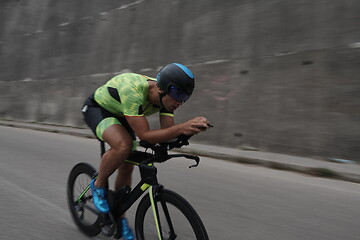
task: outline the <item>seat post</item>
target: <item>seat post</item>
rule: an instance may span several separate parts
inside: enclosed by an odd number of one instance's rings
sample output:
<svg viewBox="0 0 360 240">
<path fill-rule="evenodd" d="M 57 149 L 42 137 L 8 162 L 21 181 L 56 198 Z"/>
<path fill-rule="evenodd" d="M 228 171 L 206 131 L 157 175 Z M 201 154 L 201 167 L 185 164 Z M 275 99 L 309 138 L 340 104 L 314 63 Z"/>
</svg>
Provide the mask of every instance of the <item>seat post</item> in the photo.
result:
<svg viewBox="0 0 360 240">
<path fill-rule="evenodd" d="M 103 156 L 106 150 L 105 147 L 105 142 L 104 141 L 100 141 L 101 151 L 101 158 Z"/>
</svg>

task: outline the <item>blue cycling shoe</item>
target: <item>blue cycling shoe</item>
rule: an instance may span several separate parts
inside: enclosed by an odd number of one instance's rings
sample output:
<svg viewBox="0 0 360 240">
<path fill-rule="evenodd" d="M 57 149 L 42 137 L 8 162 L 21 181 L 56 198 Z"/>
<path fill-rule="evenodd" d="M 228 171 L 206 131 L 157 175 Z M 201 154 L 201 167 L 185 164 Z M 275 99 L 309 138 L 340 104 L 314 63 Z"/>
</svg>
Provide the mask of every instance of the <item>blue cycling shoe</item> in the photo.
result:
<svg viewBox="0 0 360 240">
<path fill-rule="evenodd" d="M 117 234 L 116 237 L 120 239 L 121 237 L 124 240 L 134 240 L 135 238 L 133 233 L 131 229 L 128 224 L 128 222 L 126 218 L 122 218 L 118 220 L 117 230 Z"/>
<path fill-rule="evenodd" d="M 93 198 L 93 202 L 98 211 L 102 213 L 108 213 L 109 211 L 109 205 L 107 199 L 107 190 L 104 188 L 98 188 L 94 186 L 95 179 L 93 179 L 90 183 L 90 187 L 92 192 Z"/>
</svg>

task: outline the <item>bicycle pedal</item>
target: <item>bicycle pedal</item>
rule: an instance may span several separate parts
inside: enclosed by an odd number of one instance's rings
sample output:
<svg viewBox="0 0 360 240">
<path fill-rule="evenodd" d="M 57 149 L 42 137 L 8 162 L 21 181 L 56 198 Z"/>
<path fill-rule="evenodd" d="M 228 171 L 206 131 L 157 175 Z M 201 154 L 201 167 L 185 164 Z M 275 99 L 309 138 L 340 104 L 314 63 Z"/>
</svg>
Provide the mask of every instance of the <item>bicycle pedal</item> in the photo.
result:
<svg viewBox="0 0 360 240">
<path fill-rule="evenodd" d="M 113 236 L 115 232 L 116 228 L 116 225 L 113 217 L 110 213 L 108 214 L 102 214 L 101 217 L 101 221 L 100 225 L 102 234 L 109 237 Z"/>
<path fill-rule="evenodd" d="M 114 224 L 110 225 L 106 225 L 103 227 L 101 229 L 102 234 L 108 237 L 110 237 L 114 235 L 116 229 Z"/>
</svg>

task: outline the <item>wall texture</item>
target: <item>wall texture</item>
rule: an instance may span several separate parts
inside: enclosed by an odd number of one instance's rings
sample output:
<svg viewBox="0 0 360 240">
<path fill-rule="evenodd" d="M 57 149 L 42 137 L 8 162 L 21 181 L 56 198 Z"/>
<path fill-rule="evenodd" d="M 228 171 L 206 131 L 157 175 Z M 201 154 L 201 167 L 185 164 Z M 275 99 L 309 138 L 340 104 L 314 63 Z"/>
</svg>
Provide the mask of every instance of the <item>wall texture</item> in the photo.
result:
<svg viewBox="0 0 360 240">
<path fill-rule="evenodd" d="M 205 134 L 196 136 L 196 140 L 205 143 L 235 147 L 249 146 L 263 150 L 324 158 L 339 157 L 360 160 L 360 0 L 300 0 L 296 1 L 276 0 L 140 0 L 136 1 L 124 0 L 65 0 L 61 1 L 45 0 L 2 0 L 0 6 L 0 118 L 78 126 L 84 126 L 80 110 L 84 99 L 100 85 L 116 74 L 131 71 L 154 76 L 161 66 L 174 61 L 188 65 L 195 74 L 197 82 L 194 96 L 176 113 L 176 121 L 180 122 L 199 115 L 208 117 L 216 127 Z M 150 123 L 156 128 L 157 117 L 150 117 Z"/>
</svg>

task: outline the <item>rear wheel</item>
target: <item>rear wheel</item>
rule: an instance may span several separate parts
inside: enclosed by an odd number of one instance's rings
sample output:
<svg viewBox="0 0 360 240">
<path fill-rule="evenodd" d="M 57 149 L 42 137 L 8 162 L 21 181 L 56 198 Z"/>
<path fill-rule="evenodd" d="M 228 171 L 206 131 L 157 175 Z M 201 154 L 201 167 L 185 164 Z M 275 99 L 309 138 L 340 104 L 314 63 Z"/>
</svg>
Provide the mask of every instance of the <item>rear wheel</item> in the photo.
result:
<svg viewBox="0 0 360 240">
<path fill-rule="evenodd" d="M 200 218 L 192 206 L 182 197 L 174 192 L 167 190 L 163 190 L 155 200 L 159 213 L 159 219 L 161 231 L 164 240 L 180 239 L 185 239 L 208 240 L 208 236 L 205 228 Z M 149 195 L 146 195 L 140 202 L 136 213 L 135 222 L 135 227 L 137 240 L 160 239 L 157 226 L 156 225 Z"/>
<path fill-rule="evenodd" d="M 88 164 L 84 163 L 78 163 L 71 171 L 68 180 L 67 188 L 68 192 L 67 196 L 68 198 L 68 204 L 72 216 L 74 221 L 79 228 L 84 233 L 89 236 L 93 236 L 98 235 L 101 231 L 99 214 L 96 210 L 92 202 L 92 198 L 91 191 L 89 188 L 89 184 L 96 171 L 93 167 Z"/>
</svg>

